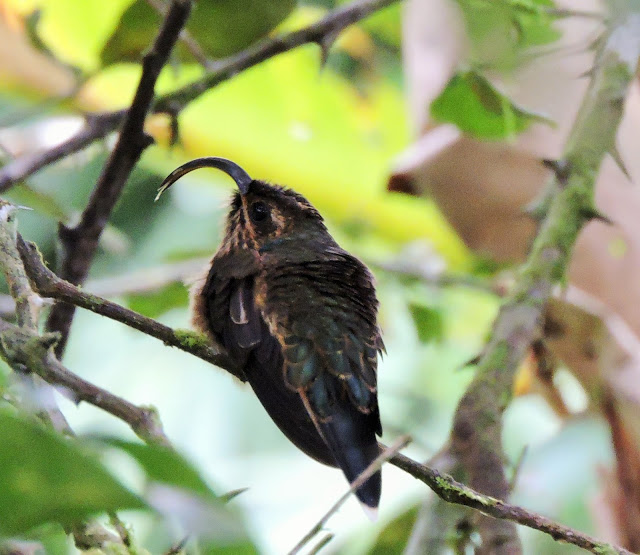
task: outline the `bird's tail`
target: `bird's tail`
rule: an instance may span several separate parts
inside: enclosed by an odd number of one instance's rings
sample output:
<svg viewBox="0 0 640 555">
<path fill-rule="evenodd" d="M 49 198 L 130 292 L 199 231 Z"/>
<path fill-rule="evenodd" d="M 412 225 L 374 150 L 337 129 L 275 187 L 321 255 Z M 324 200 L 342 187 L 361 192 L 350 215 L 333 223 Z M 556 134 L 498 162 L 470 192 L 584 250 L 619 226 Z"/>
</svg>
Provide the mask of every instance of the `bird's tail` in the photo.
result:
<svg viewBox="0 0 640 555">
<path fill-rule="evenodd" d="M 333 415 L 324 422 L 318 422 L 320 431 L 332 452 L 336 461 L 350 483 L 354 482 L 357 477 L 370 465 L 379 454 L 380 450 L 376 438 L 375 429 L 370 420 L 378 415 L 366 414 L 359 411 L 351 404 L 340 406 L 336 406 Z M 367 514 L 374 521 L 376 516 L 381 493 L 381 473 L 379 470 L 356 490 L 356 496 L 363 505 Z"/>
</svg>

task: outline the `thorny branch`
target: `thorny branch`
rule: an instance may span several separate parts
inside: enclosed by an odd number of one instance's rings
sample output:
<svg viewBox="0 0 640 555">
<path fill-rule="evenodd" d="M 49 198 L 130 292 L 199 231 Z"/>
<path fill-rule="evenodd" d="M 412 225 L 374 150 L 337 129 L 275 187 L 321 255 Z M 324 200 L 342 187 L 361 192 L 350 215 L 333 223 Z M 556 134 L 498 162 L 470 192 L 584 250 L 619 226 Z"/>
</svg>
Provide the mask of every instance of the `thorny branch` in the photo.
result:
<svg viewBox="0 0 640 555">
<path fill-rule="evenodd" d="M 245 70 L 261 63 L 277 55 L 310 43 L 318 43 L 325 51 L 342 30 L 377 11 L 400 0 L 358 0 L 333 11 L 317 22 L 297 31 L 278 37 L 266 39 L 233 56 L 216 62 L 202 78 L 171 93 L 158 97 L 150 110 L 154 113 L 162 113 L 177 114 L 191 102 L 212 88 Z M 65 157 L 80 151 L 96 141 L 102 139 L 117 129 L 125 118 L 126 109 L 92 115 L 88 120 L 86 126 L 78 134 L 52 149 L 17 159 L 0 169 L 0 192 L 4 191 L 46 166 Z"/>
<path fill-rule="evenodd" d="M 636 3 L 631 13 L 612 22 L 607 36 L 600 43 L 589 85 L 576 122 L 570 134 L 564 155 L 554 180 L 537 210 L 543 217 L 529 257 L 521 269 L 512 292 L 504 303 L 494 324 L 489 341 L 479 361 L 476 376 L 458 405 L 451 434 L 451 454 L 462 464 L 464 480 L 474 489 L 501 499 L 507 499 L 509 486 L 503 470 L 502 431 L 502 414 L 510 402 L 514 375 L 527 350 L 540 336 L 544 309 L 552 294 L 554 286 L 564 278 L 573 247 L 581 229 L 592 218 L 602 218 L 595 206 L 594 188 L 600 165 L 607 153 L 615 152 L 615 136 L 623 111 L 627 89 L 634 78 L 640 51 L 640 9 Z M 519 553 L 521 549 L 515 527 L 484 518 L 478 524 L 484 553 Z"/>
<path fill-rule="evenodd" d="M 97 182 L 90 199 L 81 216 L 79 224 L 71 228 L 60 224 L 59 235 L 63 248 L 60 276 L 74 284 L 82 284 L 86 278 L 98 245 L 99 238 L 124 187 L 134 167 L 144 150 L 151 144 L 152 140 L 144 131 L 144 124 L 154 98 L 155 83 L 185 25 L 191 10 L 191 0 L 173 0 L 150 52 L 145 55 L 141 78 L 132 103 L 124 118 L 117 142 Z M 59 332 L 61 336 L 56 346 L 56 353 L 59 357 L 64 351 L 75 307 L 65 303 L 57 303 L 49 314 L 47 325 L 49 331 Z"/>
</svg>

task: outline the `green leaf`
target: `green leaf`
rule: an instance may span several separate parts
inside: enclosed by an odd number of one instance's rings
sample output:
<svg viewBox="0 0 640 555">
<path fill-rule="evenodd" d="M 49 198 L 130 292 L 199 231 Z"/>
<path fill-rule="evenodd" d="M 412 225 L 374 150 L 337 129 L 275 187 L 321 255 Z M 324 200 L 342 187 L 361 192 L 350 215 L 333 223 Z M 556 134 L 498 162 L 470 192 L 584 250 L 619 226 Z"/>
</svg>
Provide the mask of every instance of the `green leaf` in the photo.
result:
<svg viewBox="0 0 640 555">
<path fill-rule="evenodd" d="M 69 525 L 94 513 L 124 509 L 143 509 L 149 506 L 119 483 L 98 461 L 82 452 L 75 444 L 33 422 L 0 412 L 0 493 L 0 533 L 11 535 L 21 534 L 38 525 L 51 521 Z"/>
<path fill-rule="evenodd" d="M 150 482 L 144 494 L 148 504 L 161 514 L 178 521 L 191 533 L 198 535 L 208 546 L 205 553 L 256 553 L 256 549 L 247 534 L 241 518 L 226 506 L 227 499 L 218 497 L 203 479 L 196 468 L 177 452 L 160 445 L 135 443 L 113 438 L 100 439 L 106 444 L 124 451 L 135 459 L 143 468 Z"/>
<path fill-rule="evenodd" d="M 193 465 L 177 452 L 161 445 L 153 444 L 144 444 L 112 438 L 102 440 L 107 444 L 126 452 L 136 460 L 144 469 L 149 479 L 164 484 L 175 486 L 195 493 L 205 499 L 217 502 L 218 497 L 200 475 Z"/>
<path fill-rule="evenodd" d="M 542 116 L 525 110 L 517 106 L 495 88 L 485 77 L 474 71 L 463 71 L 453 76 L 442 93 L 434 100 L 431 106 L 431 114 L 434 119 L 443 123 L 453 123 L 464 132 L 477 137 L 487 139 L 502 139 L 511 137 L 525 130 L 533 122 L 550 122 Z"/>
<path fill-rule="evenodd" d="M 556 17 L 550 14 L 545 8 L 555 8 L 554 2 L 550 0 L 512 0 L 512 4 L 517 8 L 514 15 L 514 26 L 518 33 L 518 43 L 523 48 L 546 45 L 555 41 L 561 36 L 561 32 L 557 29 L 553 27 Z"/>
<path fill-rule="evenodd" d="M 58 524 L 51 523 L 39 526 L 30 532 L 25 534 L 21 534 L 19 538 L 14 540 L 10 539 L 5 542 L 0 540 L 0 554 L 5 555 L 9 555 L 15 553 L 33 553 L 38 555 L 45 554 L 65 554 L 69 553 L 69 537 L 63 528 Z M 33 547 L 34 551 L 30 551 L 28 547 Z"/>
<path fill-rule="evenodd" d="M 416 520 L 419 508 L 415 505 L 397 516 L 382 529 L 374 545 L 368 553 L 368 555 L 391 555 L 403 553 L 406 546 Z"/>
<path fill-rule="evenodd" d="M 195 5 L 186 28 L 209 58 L 221 58 L 237 52 L 263 37 L 291 13 L 296 4 L 295 0 L 249 0 L 242 2 L 242 10 L 236 0 L 200 0 Z M 102 50 L 101 59 L 103 66 L 123 61 L 137 61 L 141 58 L 142 52 L 148 48 L 158 31 L 161 17 L 149 4 L 146 0 L 136 0 L 123 14 L 117 27 Z M 190 60 L 194 58 L 181 43 L 177 49 L 179 58 Z"/>
<path fill-rule="evenodd" d="M 36 30 L 39 37 L 56 58 L 66 64 L 70 64 L 87 72 L 92 72 L 97 69 L 99 52 L 115 27 L 119 17 L 132 0 L 110 0 L 106 2 L 99 0 L 38 0 L 37 5 L 41 12 L 41 16 L 37 23 Z"/>
<path fill-rule="evenodd" d="M 444 331 L 444 324 L 441 311 L 423 304 L 411 303 L 409 309 L 415 324 L 418 337 L 421 342 L 427 342 L 442 339 Z"/>
<path fill-rule="evenodd" d="M 162 314 L 173 308 L 188 306 L 188 292 L 185 286 L 179 282 L 174 282 L 166 286 L 160 290 L 145 294 L 132 295 L 128 297 L 128 304 L 130 309 L 151 318 L 156 318 Z"/>
</svg>

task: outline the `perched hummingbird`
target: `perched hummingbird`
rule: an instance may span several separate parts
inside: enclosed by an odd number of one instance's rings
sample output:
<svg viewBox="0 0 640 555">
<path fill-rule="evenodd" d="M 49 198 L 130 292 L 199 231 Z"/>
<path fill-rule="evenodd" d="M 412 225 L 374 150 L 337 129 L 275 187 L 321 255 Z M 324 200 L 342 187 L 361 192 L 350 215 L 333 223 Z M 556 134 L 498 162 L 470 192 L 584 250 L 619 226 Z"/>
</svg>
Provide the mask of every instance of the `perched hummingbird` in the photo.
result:
<svg viewBox="0 0 640 555">
<path fill-rule="evenodd" d="M 371 274 L 364 264 L 341 248 L 327 231 L 321 215 L 303 196 L 290 189 L 252 179 L 240 166 L 224 158 L 208 157 L 191 161 L 173 171 L 163 182 L 160 193 L 193 169 L 210 167 L 222 170 L 234 179 L 239 189 L 233 196 L 227 220 L 225 236 L 204 278 L 192 288 L 193 324 L 226 348 L 272 419 L 286 436 L 305 453 L 322 463 L 341 468 L 350 483 L 380 454 L 376 436 L 382 432 L 377 401 L 377 356 L 384 348 L 377 322 L 378 303 Z M 381 489 L 381 476 L 379 470 L 355 492 L 371 518 L 376 515 Z"/>
</svg>

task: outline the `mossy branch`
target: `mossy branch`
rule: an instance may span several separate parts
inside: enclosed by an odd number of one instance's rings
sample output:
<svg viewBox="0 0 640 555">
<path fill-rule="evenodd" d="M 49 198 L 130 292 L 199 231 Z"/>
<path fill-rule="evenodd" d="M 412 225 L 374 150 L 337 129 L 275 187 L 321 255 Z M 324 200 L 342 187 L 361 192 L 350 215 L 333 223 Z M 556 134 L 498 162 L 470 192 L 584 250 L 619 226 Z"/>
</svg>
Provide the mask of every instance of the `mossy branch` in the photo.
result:
<svg viewBox="0 0 640 555">
<path fill-rule="evenodd" d="M 400 468 L 427 485 L 443 500 L 472 508 L 491 518 L 495 522 L 514 522 L 548 534 L 557 541 L 572 544 L 597 554 L 614 554 L 631 555 L 631 552 L 621 547 L 597 540 L 587 535 L 568 527 L 555 522 L 543 516 L 493 497 L 480 493 L 465 485 L 458 482 L 448 475 L 426 466 L 422 465 L 403 455 L 397 454 L 389 461 L 394 465 Z"/>
<path fill-rule="evenodd" d="M 540 227 L 527 260 L 521 268 L 513 290 L 502 306 L 494 323 L 488 343 L 479 361 L 475 377 L 458 405 L 451 434 L 451 451 L 464 468 L 464 478 L 475 490 L 503 499 L 507 499 L 509 486 L 503 470 L 504 456 L 501 443 L 502 414 L 510 402 L 514 375 L 520 362 L 533 342 L 540 337 L 544 309 L 556 285 L 562 284 L 579 231 L 591 218 L 600 217 L 594 202 L 594 189 L 600 166 L 607 153 L 615 151 L 616 132 L 622 117 L 627 90 L 634 77 L 640 53 L 640 8 L 637 2 L 628 4 L 628 11 L 611 20 L 609 29 L 598 43 L 598 49 L 588 88 L 552 183 L 548 186 L 545 199 L 539 206 L 543 211 Z M 512 553 L 521 551 L 514 528 L 502 530 L 496 534 L 494 520 L 484 519 L 477 526 L 483 538 L 483 547 L 494 553 Z"/>
<path fill-rule="evenodd" d="M 226 370 L 243 381 L 245 379 L 221 346 L 214 345 L 211 340 L 196 332 L 185 329 L 174 329 L 105 299 L 82 290 L 59 277 L 46 267 L 35 245 L 25 242 L 19 234 L 17 240 L 17 247 L 23 262 L 25 270 L 34 289 L 43 297 L 65 302 L 91 311 L 117 321 L 160 340 L 167 345 L 178 348 Z"/>
</svg>

